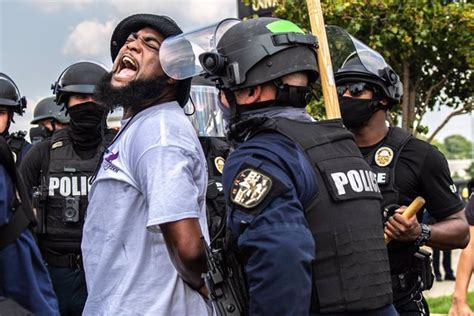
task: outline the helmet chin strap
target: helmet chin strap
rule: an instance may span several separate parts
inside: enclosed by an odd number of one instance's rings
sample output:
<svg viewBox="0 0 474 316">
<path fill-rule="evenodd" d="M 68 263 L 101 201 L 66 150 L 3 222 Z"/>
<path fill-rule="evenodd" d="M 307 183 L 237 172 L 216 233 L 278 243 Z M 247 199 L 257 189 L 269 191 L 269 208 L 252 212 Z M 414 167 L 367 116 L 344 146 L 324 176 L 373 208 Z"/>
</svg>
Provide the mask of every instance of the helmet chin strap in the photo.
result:
<svg viewBox="0 0 474 316">
<path fill-rule="evenodd" d="M 295 86 L 286 84 L 279 78 L 275 80 L 274 79 L 273 83 L 277 89 L 275 101 L 279 104 L 285 105 L 298 108 L 305 108 L 308 103 L 310 102 L 312 94 L 311 87 L 307 86 Z"/>
<path fill-rule="evenodd" d="M 240 113 L 236 98 L 234 93 L 229 89 L 223 89 L 224 94 L 229 105 L 230 113 L 230 119 L 229 126 L 233 125 L 233 124 L 238 122 L 240 118 Z"/>
</svg>

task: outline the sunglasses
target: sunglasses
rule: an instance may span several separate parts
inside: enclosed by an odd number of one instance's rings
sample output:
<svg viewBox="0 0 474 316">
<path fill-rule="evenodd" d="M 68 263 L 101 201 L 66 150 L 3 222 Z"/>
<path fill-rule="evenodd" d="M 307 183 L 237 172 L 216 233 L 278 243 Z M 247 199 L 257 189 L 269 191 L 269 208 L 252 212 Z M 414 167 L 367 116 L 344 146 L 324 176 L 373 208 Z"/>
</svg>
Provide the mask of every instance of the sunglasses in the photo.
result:
<svg viewBox="0 0 474 316">
<path fill-rule="evenodd" d="M 360 97 L 362 94 L 364 90 L 369 90 L 373 92 L 374 93 L 376 93 L 376 89 L 372 86 L 364 82 L 358 82 L 354 83 L 348 83 L 336 86 L 337 94 L 342 97 L 345 93 L 346 91 L 350 91 L 349 92 L 352 97 Z"/>
</svg>

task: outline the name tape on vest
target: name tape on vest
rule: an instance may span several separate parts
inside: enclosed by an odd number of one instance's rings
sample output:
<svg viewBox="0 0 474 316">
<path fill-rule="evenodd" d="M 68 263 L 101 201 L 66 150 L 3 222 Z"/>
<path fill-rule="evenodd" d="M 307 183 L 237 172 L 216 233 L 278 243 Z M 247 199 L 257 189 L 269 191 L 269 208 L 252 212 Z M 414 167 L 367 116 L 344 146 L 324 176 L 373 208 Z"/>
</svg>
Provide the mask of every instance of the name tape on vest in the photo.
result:
<svg viewBox="0 0 474 316">
<path fill-rule="evenodd" d="M 375 173 L 371 171 L 367 170 L 350 170 L 346 172 L 339 172 L 331 173 L 331 177 L 337 190 L 337 195 L 342 196 L 348 193 L 357 192 L 355 193 L 366 192 L 376 192 L 381 193 L 377 183 L 377 177 Z"/>
<path fill-rule="evenodd" d="M 65 197 L 72 196 L 87 196 L 91 186 L 88 180 L 92 177 L 82 176 L 73 176 L 71 177 L 66 176 L 62 177 L 50 177 L 49 184 L 49 189 L 48 196 L 54 196 L 58 194 Z"/>
</svg>

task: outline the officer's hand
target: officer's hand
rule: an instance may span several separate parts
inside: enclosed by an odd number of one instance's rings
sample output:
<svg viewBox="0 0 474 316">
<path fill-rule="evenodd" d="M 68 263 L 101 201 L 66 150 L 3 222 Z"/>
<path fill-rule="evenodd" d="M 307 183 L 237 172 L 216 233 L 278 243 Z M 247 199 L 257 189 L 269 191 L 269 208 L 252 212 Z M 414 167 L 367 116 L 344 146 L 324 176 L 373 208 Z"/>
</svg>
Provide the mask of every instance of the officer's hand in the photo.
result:
<svg viewBox="0 0 474 316">
<path fill-rule="evenodd" d="M 394 240 L 403 241 L 415 241 L 421 233 L 421 227 L 417 220 L 416 215 L 409 219 L 405 218 L 401 215 L 407 207 L 401 207 L 400 209 L 396 210 L 395 214 L 389 218 L 385 225 L 384 231 L 387 236 Z"/>
</svg>

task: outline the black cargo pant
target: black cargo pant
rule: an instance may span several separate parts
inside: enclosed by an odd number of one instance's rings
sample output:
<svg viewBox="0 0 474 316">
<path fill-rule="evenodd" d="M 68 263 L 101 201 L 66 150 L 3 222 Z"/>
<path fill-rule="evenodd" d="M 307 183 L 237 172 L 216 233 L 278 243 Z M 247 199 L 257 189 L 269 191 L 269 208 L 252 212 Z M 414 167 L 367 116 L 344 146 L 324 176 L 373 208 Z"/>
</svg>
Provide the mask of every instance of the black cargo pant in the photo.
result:
<svg viewBox="0 0 474 316">
<path fill-rule="evenodd" d="M 84 271 L 80 268 L 71 268 L 55 267 L 47 266 L 52 280 L 54 290 L 58 300 L 60 312 L 62 316 L 78 316 L 82 315 L 87 296 L 87 291 Z"/>
</svg>

